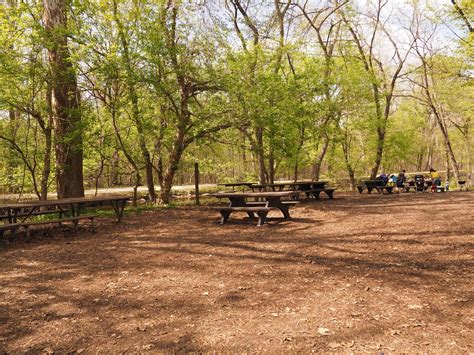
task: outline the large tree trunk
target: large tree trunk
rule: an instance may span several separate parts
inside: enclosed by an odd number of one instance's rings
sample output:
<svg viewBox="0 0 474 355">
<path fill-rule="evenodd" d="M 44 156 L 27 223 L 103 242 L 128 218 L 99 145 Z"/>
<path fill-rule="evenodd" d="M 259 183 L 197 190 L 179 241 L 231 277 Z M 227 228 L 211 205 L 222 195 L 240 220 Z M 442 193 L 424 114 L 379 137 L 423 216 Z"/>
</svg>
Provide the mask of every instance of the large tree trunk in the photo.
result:
<svg viewBox="0 0 474 355">
<path fill-rule="evenodd" d="M 52 110 L 54 119 L 55 137 L 56 169 L 57 192 L 58 198 L 79 197 L 84 196 L 83 175 L 83 142 L 81 122 L 80 99 L 75 71 L 71 62 L 67 36 L 67 0 L 43 0 L 44 9 L 43 19 L 47 37 L 48 49 L 48 57 L 51 70 Z"/>
</svg>

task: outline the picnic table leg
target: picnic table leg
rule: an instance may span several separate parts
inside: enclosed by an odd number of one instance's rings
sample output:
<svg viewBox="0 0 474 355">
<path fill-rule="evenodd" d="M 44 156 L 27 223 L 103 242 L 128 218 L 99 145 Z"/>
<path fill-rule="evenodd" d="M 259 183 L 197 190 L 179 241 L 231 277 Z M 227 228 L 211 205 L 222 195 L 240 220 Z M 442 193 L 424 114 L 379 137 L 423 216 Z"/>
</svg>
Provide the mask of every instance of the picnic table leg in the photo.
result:
<svg viewBox="0 0 474 355">
<path fill-rule="evenodd" d="M 121 220 L 123 215 L 125 204 L 126 206 L 126 200 L 120 200 L 118 201 L 114 201 L 111 203 L 117 218 L 117 223 L 120 223 Z"/>
<path fill-rule="evenodd" d="M 72 217 L 77 217 L 79 214 L 79 207 L 77 203 L 72 203 L 71 206 L 71 213 Z"/>
<path fill-rule="evenodd" d="M 329 199 L 333 199 L 334 197 L 333 195 L 334 191 L 325 191 L 325 192 L 329 198 Z"/>
<path fill-rule="evenodd" d="M 125 206 L 127 201 L 125 200 L 121 200 L 120 202 L 120 206 L 117 222 L 118 224 L 121 221 L 123 214 Z"/>
<path fill-rule="evenodd" d="M 231 213 L 231 211 L 221 211 L 223 210 L 220 211 L 221 217 L 220 224 L 222 225 L 226 223 L 228 220 Z"/>
<path fill-rule="evenodd" d="M 245 207 L 249 205 L 246 202 L 245 198 L 241 197 L 229 197 L 230 201 L 230 203 L 229 207 Z M 253 212 L 249 211 L 247 211 L 248 216 L 251 218 L 255 218 L 255 216 Z"/>
<path fill-rule="evenodd" d="M 267 211 L 259 211 L 258 213 L 257 211 L 258 219 L 257 226 L 260 226 L 264 224 L 266 220 L 266 217 L 268 213 Z"/>
<path fill-rule="evenodd" d="M 290 219 L 289 209 L 290 205 L 288 205 L 282 204 L 281 200 L 279 197 L 271 198 L 268 197 L 267 200 L 267 206 L 265 207 L 275 207 L 279 209 L 283 214 L 285 219 Z"/>
</svg>

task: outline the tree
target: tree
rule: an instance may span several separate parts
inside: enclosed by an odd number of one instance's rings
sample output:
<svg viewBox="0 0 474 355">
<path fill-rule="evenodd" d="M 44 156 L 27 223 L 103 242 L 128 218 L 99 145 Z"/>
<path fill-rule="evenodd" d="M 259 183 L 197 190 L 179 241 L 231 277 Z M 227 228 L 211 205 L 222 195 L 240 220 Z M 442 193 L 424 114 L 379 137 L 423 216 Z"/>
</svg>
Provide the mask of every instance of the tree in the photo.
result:
<svg viewBox="0 0 474 355">
<path fill-rule="evenodd" d="M 363 35 L 364 31 L 356 26 L 347 15 L 345 10 L 341 7 L 338 11 L 341 17 L 354 41 L 359 57 L 369 78 L 371 79 L 371 86 L 375 111 L 373 117 L 375 123 L 377 140 L 375 157 L 370 177 L 373 180 L 376 176 L 382 161 L 385 143 L 387 124 L 391 111 L 394 92 L 398 79 L 403 75 L 402 70 L 414 44 L 410 44 L 403 54 L 393 36 L 385 26 L 388 19 L 382 20 L 382 12 L 388 1 L 377 0 L 375 7 L 375 14 L 370 19 L 372 22 L 371 34 L 366 37 Z M 396 63 L 392 71 L 389 65 L 384 65 L 382 58 L 377 57 L 375 45 L 379 31 L 391 45 L 393 50 L 393 60 Z"/>
<path fill-rule="evenodd" d="M 47 45 L 51 77 L 50 87 L 51 91 L 51 109 L 54 122 L 55 138 L 56 170 L 57 192 L 59 198 L 79 197 L 84 196 L 83 173 L 83 150 L 80 99 L 80 94 L 78 90 L 76 74 L 71 59 L 68 43 L 68 0 L 43 0 L 44 11 L 43 16 L 44 26 Z"/>
</svg>

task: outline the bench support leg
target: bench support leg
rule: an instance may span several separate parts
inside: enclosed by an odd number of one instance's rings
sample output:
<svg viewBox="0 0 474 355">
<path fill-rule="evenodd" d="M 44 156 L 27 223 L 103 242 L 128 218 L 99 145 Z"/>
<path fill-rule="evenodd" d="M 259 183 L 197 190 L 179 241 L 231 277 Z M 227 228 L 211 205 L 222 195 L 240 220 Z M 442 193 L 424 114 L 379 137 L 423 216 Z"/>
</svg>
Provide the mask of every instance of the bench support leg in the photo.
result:
<svg viewBox="0 0 474 355">
<path fill-rule="evenodd" d="M 92 232 L 95 233 L 96 231 L 95 226 L 94 217 L 92 217 L 90 218 L 91 228 Z"/>
<path fill-rule="evenodd" d="M 325 193 L 328 195 L 329 199 L 333 199 L 333 195 L 334 191 L 326 191 Z"/>
<path fill-rule="evenodd" d="M 228 220 L 231 213 L 231 211 L 220 211 L 221 217 L 220 223 L 221 225 L 225 224 Z"/>
<path fill-rule="evenodd" d="M 257 226 L 260 226 L 264 224 L 265 223 L 268 212 L 264 211 L 259 211 L 261 212 L 257 212 L 258 218 Z"/>
</svg>

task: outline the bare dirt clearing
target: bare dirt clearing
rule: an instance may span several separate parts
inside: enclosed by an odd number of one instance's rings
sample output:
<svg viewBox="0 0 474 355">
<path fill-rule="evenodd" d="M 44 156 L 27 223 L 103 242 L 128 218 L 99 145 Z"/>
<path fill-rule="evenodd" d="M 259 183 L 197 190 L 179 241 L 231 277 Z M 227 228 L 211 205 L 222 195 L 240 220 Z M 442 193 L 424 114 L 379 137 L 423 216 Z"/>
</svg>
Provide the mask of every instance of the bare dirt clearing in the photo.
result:
<svg viewBox="0 0 474 355">
<path fill-rule="evenodd" d="M 229 225 L 217 226 L 218 215 L 206 207 L 153 211 L 127 216 L 119 226 L 108 219 L 99 220 L 98 232 L 94 234 L 85 228 L 77 232 L 61 229 L 32 233 L 32 241 L 28 243 L 20 240 L 5 243 L 0 251 L 0 351 L 91 352 L 106 350 L 113 352 L 152 351 L 217 351 L 222 352 L 269 351 L 361 351 L 474 352 L 473 252 L 474 240 L 474 192 L 442 194 L 364 195 L 337 195 L 335 200 L 305 202 L 292 210 L 293 221 L 271 220 L 269 225 L 256 227 L 241 215 L 232 216 Z"/>
</svg>

